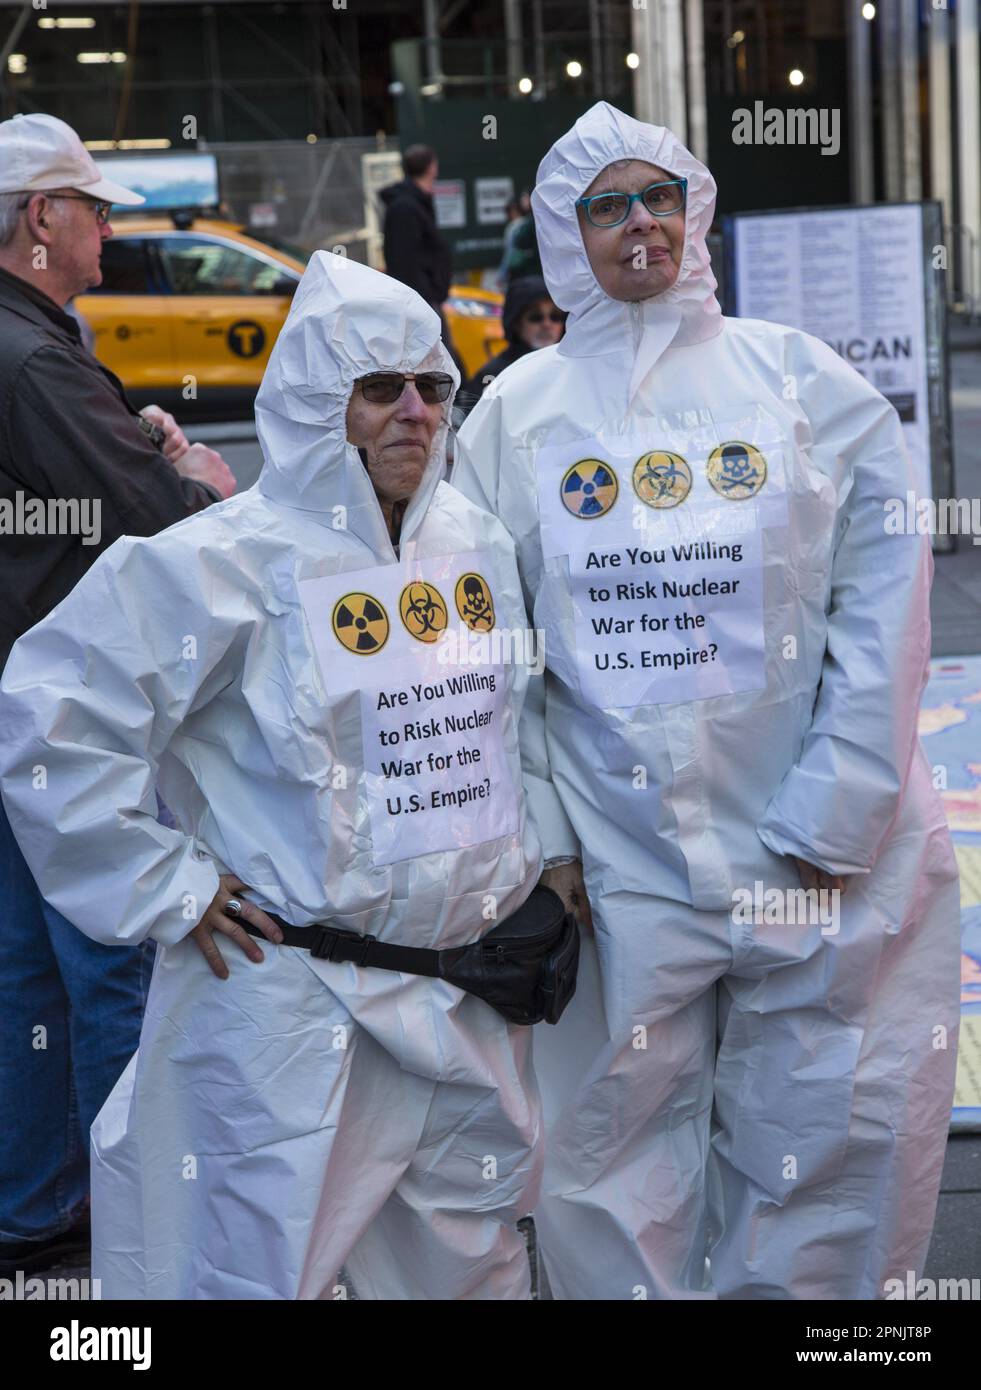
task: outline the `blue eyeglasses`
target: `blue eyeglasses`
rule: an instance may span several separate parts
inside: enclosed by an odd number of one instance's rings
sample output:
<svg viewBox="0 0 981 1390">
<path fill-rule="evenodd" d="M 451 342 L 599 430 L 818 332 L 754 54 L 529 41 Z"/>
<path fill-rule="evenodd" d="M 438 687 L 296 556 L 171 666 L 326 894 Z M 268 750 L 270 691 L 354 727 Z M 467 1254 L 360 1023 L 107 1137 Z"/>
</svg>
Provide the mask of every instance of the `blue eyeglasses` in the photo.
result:
<svg viewBox="0 0 981 1390">
<path fill-rule="evenodd" d="M 640 192 L 631 194 L 616 192 L 608 192 L 576 200 L 576 207 L 583 207 L 589 221 L 593 226 L 607 228 L 615 227 L 626 220 L 635 201 L 642 201 L 646 209 L 652 216 L 659 217 L 669 216 L 680 211 L 686 204 L 688 179 L 682 178 L 650 185 Z"/>
</svg>

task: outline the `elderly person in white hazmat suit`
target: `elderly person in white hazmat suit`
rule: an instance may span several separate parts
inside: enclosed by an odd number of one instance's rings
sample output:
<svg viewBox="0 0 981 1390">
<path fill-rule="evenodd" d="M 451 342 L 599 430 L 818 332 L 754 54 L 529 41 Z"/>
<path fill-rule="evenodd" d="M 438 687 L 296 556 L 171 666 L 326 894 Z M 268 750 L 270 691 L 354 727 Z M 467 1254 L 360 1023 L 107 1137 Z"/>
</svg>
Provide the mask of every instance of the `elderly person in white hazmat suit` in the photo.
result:
<svg viewBox="0 0 981 1390">
<path fill-rule="evenodd" d="M 440 341 L 439 317 L 408 287 L 322 251 L 312 258 L 263 378 L 255 412 L 266 465 L 255 488 L 151 539 L 120 539 L 56 610 L 15 645 L 0 696 L 5 805 L 44 895 L 91 937 L 111 943 L 153 936 L 160 945 L 139 1049 L 92 1128 L 94 1267 L 105 1298 L 310 1299 L 337 1297 L 343 1264 L 363 1298 L 527 1298 L 529 1266 L 517 1221 L 534 1203 L 540 1166 L 540 1109 L 529 1061 L 531 1033 L 470 988 L 451 983 L 449 964 L 525 921 L 539 892 L 540 845 L 522 799 L 517 725 L 528 676 L 524 665 L 455 666 L 443 634 L 525 628 L 512 542 L 501 525 L 445 483 L 445 438 L 457 373 Z M 485 967 L 510 980 L 513 960 L 505 940 Z M 168 830 L 155 819 L 155 784 L 181 826 Z"/>
<path fill-rule="evenodd" d="M 873 1299 L 924 1262 L 934 1215 L 953 1088 L 958 1017 L 958 886 L 946 822 L 915 727 L 929 653 L 928 595 L 933 563 L 925 537 L 888 534 L 882 503 L 914 486 L 898 419 L 887 401 L 823 342 L 786 326 L 721 317 L 706 246 L 717 191 L 709 172 L 668 132 L 598 103 L 543 158 L 533 199 L 545 277 L 554 301 L 571 313 L 564 341 L 513 364 L 490 387 L 462 430 L 453 483 L 501 518 L 515 538 L 526 599 L 547 641 L 544 735 L 529 746 L 529 799 L 547 856 L 573 860 L 550 877 L 586 919 L 581 871 L 595 929 L 578 994 L 559 1028 L 536 1034 L 535 1054 L 547 1125 L 545 1178 L 535 1225 L 555 1296 L 614 1299 L 683 1297 Z"/>
</svg>

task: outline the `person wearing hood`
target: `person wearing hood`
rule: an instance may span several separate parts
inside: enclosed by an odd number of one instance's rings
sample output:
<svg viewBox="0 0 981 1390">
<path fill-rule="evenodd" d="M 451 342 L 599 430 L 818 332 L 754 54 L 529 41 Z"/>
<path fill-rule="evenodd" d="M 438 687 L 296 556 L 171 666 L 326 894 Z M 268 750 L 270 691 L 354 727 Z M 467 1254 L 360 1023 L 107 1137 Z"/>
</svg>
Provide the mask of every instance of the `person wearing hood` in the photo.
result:
<svg viewBox="0 0 981 1390">
<path fill-rule="evenodd" d="M 459 398 L 469 407 L 476 403 L 489 381 L 525 354 L 557 343 L 561 338 L 567 315 L 554 304 L 542 277 L 528 276 L 511 282 L 505 296 L 502 319 L 504 333 L 508 346 L 500 353 L 489 359 L 463 386 Z"/>
<path fill-rule="evenodd" d="M 255 487 L 155 537 L 118 539 L 58 608 L 13 647 L 0 697 L 3 794 L 17 838 L 48 899 L 90 936 L 106 942 L 159 943 L 140 1046 L 92 1128 L 93 1272 L 108 1299 L 314 1299 L 344 1296 L 336 1281 L 343 1264 L 363 1298 L 523 1298 L 531 1294 L 527 1258 L 516 1223 L 533 1205 L 540 1164 L 538 1097 L 530 1067 L 530 1030 L 507 1023 L 495 1006 L 418 966 L 514 921 L 540 878 L 540 844 L 522 801 L 517 725 L 529 673 L 524 664 L 455 667 L 441 639 L 457 623 L 460 637 L 526 625 L 512 545 L 502 526 L 443 481 L 446 432 L 456 376 L 431 309 L 397 281 L 329 253 L 314 253 L 264 374 L 255 409 L 265 467 Z M 157 785 L 180 829 L 156 821 Z"/>
<path fill-rule="evenodd" d="M 545 876 L 594 925 L 578 994 L 559 1027 L 535 1038 L 535 1058 L 547 1121 L 546 1168 L 535 1227 L 553 1293 L 560 1298 L 876 1299 L 889 1279 L 921 1271 L 931 1236 L 952 1098 L 958 1018 L 959 901 L 956 868 L 942 807 L 916 729 L 928 661 L 931 554 L 927 537 L 889 534 L 883 504 L 915 487 L 896 410 L 825 343 L 787 326 L 721 317 L 706 245 L 717 193 L 711 175 L 670 132 L 597 103 L 542 160 L 533 199 L 547 287 L 570 316 L 562 343 L 524 357 L 488 387 L 460 434 L 453 484 L 501 518 L 515 539 L 528 609 L 546 636 L 546 692 L 528 726 L 528 795 L 547 859 L 568 858 Z"/>
</svg>

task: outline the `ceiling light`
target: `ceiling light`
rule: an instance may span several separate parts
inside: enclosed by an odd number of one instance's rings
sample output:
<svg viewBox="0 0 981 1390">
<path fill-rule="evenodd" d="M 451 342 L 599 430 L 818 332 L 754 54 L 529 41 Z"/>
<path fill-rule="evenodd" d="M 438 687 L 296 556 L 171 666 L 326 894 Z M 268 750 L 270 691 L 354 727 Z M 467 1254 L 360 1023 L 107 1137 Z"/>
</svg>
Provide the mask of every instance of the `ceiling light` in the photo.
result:
<svg viewBox="0 0 981 1390">
<path fill-rule="evenodd" d="M 95 27 L 96 22 L 94 18 L 86 17 L 77 17 L 55 18 L 45 17 L 38 20 L 38 26 L 43 29 L 90 29 Z"/>
</svg>

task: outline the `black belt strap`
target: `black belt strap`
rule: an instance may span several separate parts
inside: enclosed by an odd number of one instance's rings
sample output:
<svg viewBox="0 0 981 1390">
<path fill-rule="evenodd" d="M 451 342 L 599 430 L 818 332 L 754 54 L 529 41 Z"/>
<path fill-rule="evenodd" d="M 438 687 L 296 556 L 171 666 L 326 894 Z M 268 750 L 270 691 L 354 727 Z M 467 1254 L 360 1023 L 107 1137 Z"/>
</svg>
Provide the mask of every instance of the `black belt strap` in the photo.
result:
<svg viewBox="0 0 981 1390">
<path fill-rule="evenodd" d="M 267 914 L 279 926 L 283 934 L 283 943 L 292 947 L 309 950 L 312 956 L 336 963 L 343 962 L 436 978 L 441 977 L 439 950 L 407 947 L 389 943 L 382 943 L 372 936 L 319 924 L 296 928 L 272 912 Z M 253 936 L 265 939 L 262 932 L 243 918 L 238 918 L 240 925 Z"/>
</svg>

